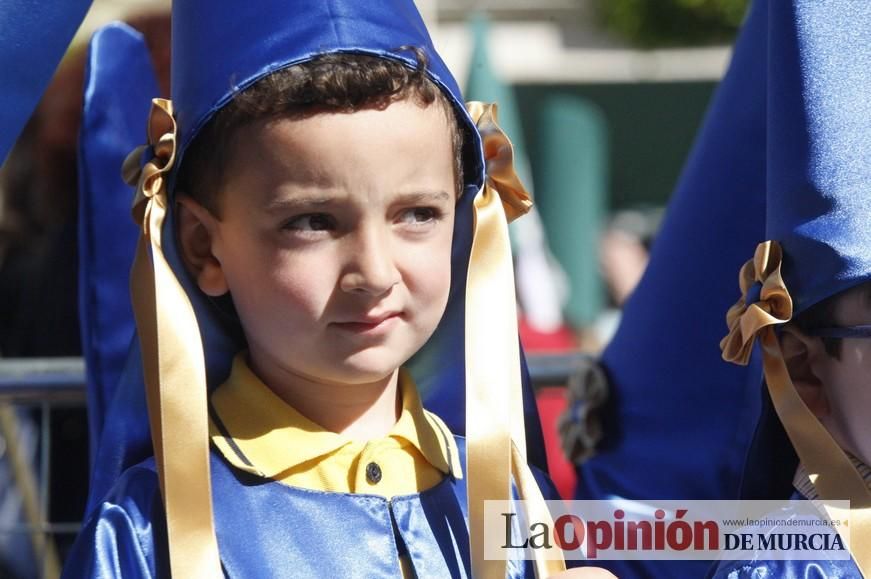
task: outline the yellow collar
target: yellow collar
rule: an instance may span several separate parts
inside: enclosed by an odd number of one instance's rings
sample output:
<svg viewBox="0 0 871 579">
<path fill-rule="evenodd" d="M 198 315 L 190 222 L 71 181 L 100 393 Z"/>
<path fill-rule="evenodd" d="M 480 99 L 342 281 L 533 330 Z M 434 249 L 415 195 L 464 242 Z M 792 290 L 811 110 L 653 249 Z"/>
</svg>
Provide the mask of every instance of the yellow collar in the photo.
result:
<svg viewBox="0 0 871 579">
<path fill-rule="evenodd" d="M 211 439 L 229 462 L 238 468 L 263 477 L 276 478 L 279 474 L 305 462 L 323 457 L 353 443 L 348 437 L 327 430 L 305 417 L 270 390 L 249 368 L 246 361 L 246 353 L 242 352 L 235 357 L 231 373 L 227 380 L 213 392 L 210 398 L 210 421 Z M 389 438 L 404 439 L 415 447 L 431 465 L 443 473 L 462 479 L 462 470 L 456 445 L 449 430 L 437 416 L 423 409 L 417 390 L 410 375 L 401 368 L 398 383 L 402 402 L 400 418 L 388 434 Z"/>
</svg>

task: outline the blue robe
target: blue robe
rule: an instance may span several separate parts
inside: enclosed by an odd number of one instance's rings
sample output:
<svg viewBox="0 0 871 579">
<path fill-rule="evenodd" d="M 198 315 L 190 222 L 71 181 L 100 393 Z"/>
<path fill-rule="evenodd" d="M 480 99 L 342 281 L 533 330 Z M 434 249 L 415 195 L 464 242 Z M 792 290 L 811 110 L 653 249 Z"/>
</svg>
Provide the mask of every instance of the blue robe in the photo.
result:
<svg viewBox="0 0 871 579">
<path fill-rule="evenodd" d="M 418 577 L 470 577 L 465 480 L 447 477 L 434 487 L 417 494 L 390 498 L 369 495 L 318 491 L 290 486 L 242 472 L 228 464 L 215 449 L 210 460 L 215 524 L 224 574 L 230 578 L 299 577 L 367 578 L 400 576 L 399 556 L 406 553 Z M 165 522 L 154 459 L 150 459 L 126 471 L 90 518 L 78 538 L 64 570 L 65 578 L 139 578 L 168 577 Z M 508 578 L 535 577 L 531 561 L 509 560 Z M 557 493 L 545 475 L 532 468 L 546 499 L 557 499 Z M 465 461 L 465 440 L 455 436 L 461 460 Z"/>
<path fill-rule="evenodd" d="M 710 574 L 711 579 L 864 579 L 853 560 L 766 560 L 763 553 L 751 560 L 737 561 L 722 561 L 715 565 Z M 804 496 L 796 491 L 789 500 L 807 500 Z M 779 512 L 779 518 L 784 515 Z M 788 532 L 789 528 L 783 531 Z"/>
</svg>

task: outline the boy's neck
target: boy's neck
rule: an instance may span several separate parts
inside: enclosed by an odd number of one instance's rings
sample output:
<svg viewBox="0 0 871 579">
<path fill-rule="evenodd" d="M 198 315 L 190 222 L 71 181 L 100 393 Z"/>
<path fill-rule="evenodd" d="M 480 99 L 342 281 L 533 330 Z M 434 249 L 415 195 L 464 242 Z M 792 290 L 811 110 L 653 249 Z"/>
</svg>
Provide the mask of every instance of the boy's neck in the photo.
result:
<svg viewBox="0 0 871 579">
<path fill-rule="evenodd" d="M 382 379 L 369 383 L 354 384 L 317 382 L 302 376 L 279 370 L 267 371 L 258 365 L 256 359 L 249 355 L 249 364 L 253 372 L 278 396 L 307 418 L 329 431 L 342 434 L 354 440 L 367 441 L 386 436 L 397 422 L 401 409 L 401 400 L 398 384 L 398 369 Z"/>
</svg>

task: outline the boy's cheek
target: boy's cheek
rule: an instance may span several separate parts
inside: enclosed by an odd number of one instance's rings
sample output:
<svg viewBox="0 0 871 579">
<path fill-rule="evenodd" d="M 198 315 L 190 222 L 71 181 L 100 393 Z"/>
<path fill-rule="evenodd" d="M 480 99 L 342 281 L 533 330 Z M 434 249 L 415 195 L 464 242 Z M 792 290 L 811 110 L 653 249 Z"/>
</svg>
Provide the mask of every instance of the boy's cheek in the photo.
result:
<svg viewBox="0 0 871 579">
<path fill-rule="evenodd" d="M 833 359 L 824 379 L 825 393 L 830 409 L 829 416 L 822 418 L 823 423 L 840 445 L 856 455 L 867 464 L 871 463 L 871 420 L 867 419 L 871 411 L 871 344 L 861 343 L 857 344 L 852 340 L 843 342 L 840 360 Z"/>
</svg>

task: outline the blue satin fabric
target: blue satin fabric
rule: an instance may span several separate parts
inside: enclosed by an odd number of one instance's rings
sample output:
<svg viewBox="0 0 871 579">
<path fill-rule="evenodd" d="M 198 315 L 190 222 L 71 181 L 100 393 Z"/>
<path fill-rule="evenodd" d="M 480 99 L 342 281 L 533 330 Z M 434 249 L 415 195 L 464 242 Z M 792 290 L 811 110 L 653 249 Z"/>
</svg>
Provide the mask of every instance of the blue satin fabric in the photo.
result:
<svg viewBox="0 0 871 579">
<path fill-rule="evenodd" d="M 759 553 L 753 560 L 741 561 L 721 561 L 714 565 L 708 577 L 712 579 L 844 579 L 863 579 L 862 575 L 855 563 L 851 560 L 790 560 L 786 561 L 776 560 L 764 560 L 764 553 Z M 794 491 L 791 500 L 806 500 L 802 495 Z M 771 531 L 791 532 L 788 527 L 773 527 Z M 782 520 L 789 513 L 785 511 L 780 511 L 775 515 Z"/>
<path fill-rule="evenodd" d="M 602 500 L 618 498 L 642 501 L 660 499 L 729 499 L 737 496 L 745 456 L 759 411 L 759 392 L 762 376 L 758 355 L 745 368 L 726 363 L 720 358 L 719 341 L 726 333 L 725 313 L 738 297 L 738 271 L 765 234 L 765 177 L 766 3 L 755 1 L 735 48 L 731 64 L 714 97 L 703 126 L 669 206 L 646 273 L 625 308 L 619 330 L 601 357 L 613 387 L 605 416 L 605 437 L 597 455 L 580 467 L 576 498 Z M 709 563 L 696 561 L 608 561 L 601 564 L 621 577 L 702 577 Z"/>
<path fill-rule="evenodd" d="M 236 470 L 214 451 L 211 462 L 216 529 L 223 568 L 228 578 L 300 577 L 351 578 L 398 577 L 400 573 L 399 552 L 407 554 L 418 577 L 470 577 L 465 480 L 448 477 L 430 490 L 389 500 L 376 496 L 321 492 L 291 487 Z M 65 566 L 64 578 L 136 578 L 167 577 L 164 518 L 153 458 L 125 472 L 84 528 Z M 531 562 L 516 560 L 509 562 L 508 578 L 535 577 Z M 557 493 L 542 474 L 535 470 L 547 498 L 556 499 Z M 464 439 L 457 437 L 461 460 L 465 460 Z"/>
<path fill-rule="evenodd" d="M 202 126 L 240 90 L 273 71 L 321 54 L 340 52 L 367 53 L 402 61 L 414 67 L 413 53 L 399 50 L 403 46 L 418 46 L 427 54 L 430 74 L 466 118 L 461 92 L 455 80 L 434 48 L 423 21 L 412 0 L 384 0 L 369 2 L 350 0 L 293 1 L 281 0 L 260 0 L 255 9 L 244 8 L 234 1 L 190 0 L 173 6 L 173 46 L 172 97 L 179 124 L 181 148 L 185 149 Z M 469 154 L 475 156 L 465 183 L 483 184 L 483 158 L 478 137 L 473 135 Z"/>
<path fill-rule="evenodd" d="M 812 0 L 771 1 L 769 5 L 768 47 L 767 192 L 766 238 L 778 241 L 783 247 L 782 277 L 794 303 L 794 317 L 821 300 L 871 279 L 871 98 L 871 4 L 863 1 L 819 2 Z M 742 488 L 742 498 L 767 499 L 789 497 L 797 457 L 766 392 L 763 396 L 763 413 L 748 457 Z"/>
<path fill-rule="evenodd" d="M 0 91 L 0 165 L 4 160 L 37 104 L 74 35 L 90 6 L 92 0 L 65 0 L 57 3 L 38 0 L 4 0 L 0 5 L 0 70 L 2 71 L 3 85 Z"/>
<path fill-rule="evenodd" d="M 704 123 L 670 204 L 646 273 L 627 304 L 618 333 L 602 355 L 612 386 L 611 399 L 604 415 L 605 436 L 597 455 L 580 467 L 576 498 L 589 500 L 726 499 L 737 497 L 744 459 L 758 417 L 761 365 L 757 355 L 746 368 L 723 362 L 718 344 L 726 332 L 725 313 L 739 296 L 738 271 L 765 235 L 765 196 L 767 3 L 755 1 L 739 38 L 729 70 L 714 96 Z M 612 561 L 600 563 L 622 578 L 703 577 L 709 563 L 694 561 Z"/>
<path fill-rule="evenodd" d="M 473 231 L 473 200 L 483 181 L 483 153 L 479 136 L 464 109 L 458 86 L 441 61 L 411 0 L 384 0 L 373 2 L 338 0 L 319 2 L 276 0 L 245 5 L 230 1 L 192 0 L 174 3 L 172 95 L 184 147 L 207 119 L 242 87 L 279 68 L 326 53 L 346 51 L 373 54 L 409 63 L 410 52 L 398 49 L 406 44 L 420 47 L 428 54 L 430 75 L 444 91 L 466 125 L 464 156 L 464 193 L 457 205 L 452 254 L 452 283 L 447 310 L 435 334 L 409 364 L 425 405 L 439 415 L 456 435 L 465 433 L 465 283 Z M 143 142 L 149 101 L 156 93 L 152 73 L 141 69 L 146 49 L 140 37 L 125 27 L 114 26 L 97 31 L 92 42 L 86 108 L 95 103 L 112 103 L 112 112 L 133 123 L 139 114 L 143 135 L 130 142 L 131 134 L 109 123 L 91 125 L 81 136 L 82 147 L 98 148 L 105 159 L 114 154 L 118 159 Z M 135 341 L 125 362 L 117 352 L 104 348 L 98 353 L 109 366 L 124 367 L 110 402 L 104 395 L 104 418 L 95 417 L 95 424 L 103 423 L 97 446 L 89 504 L 95 505 L 124 470 L 152 455 L 138 346 Z M 194 306 L 203 339 L 209 388 L 214 388 L 225 380 L 234 354 L 245 347 L 235 317 L 202 294 L 185 270 L 175 242 L 174 212 L 170 210 L 165 226 L 164 253 Z M 525 367 L 523 375 L 529 463 L 547 468 L 537 411 Z M 127 267 L 98 272 L 102 279 L 90 283 L 104 287 L 115 287 L 126 300 Z M 110 180 L 120 168 L 106 163 L 87 169 L 94 174 L 104 172 Z M 118 55 L 129 56 L 131 71 L 112 65 Z M 133 319 L 119 314 L 115 319 L 119 328 L 127 328 Z M 129 210 L 114 209 L 119 224 L 129 219 Z M 122 99 L 111 95 L 118 90 L 123 77 Z"/>
<path fill-rule="evenodd" d="M 814 0 L 771 1 L 770 6 L 769 66 L 768 179 L 767 239 L 779 240 L 784 250 L 783 278 L 793 300 L 796 315 L 818 301 L 871 279 L 871 107 L 871 4 L 864 0 L 821 2 Z"/>
<path fill-rule="evenodd" d="M 849 579 L 864 579 L 853 561 L 800 561 L 796 560 L 778 561 L 770 561 L 758 560 L 756 561 L 730 562 L 723 562 L 714 572 L 711 579 Z"/>
<path fill-rule="evenodd" d="M 157 84 L 149 56 L 141 35 L 126 25 L 112 24 L 97 31 L 92 38 L 89 50 L 83 124 L 79 142 L 81 154 L 79 162 L 81 206 L 79 224 L 82 247 L 80 286 L 82 290 L 81 319 L 84 355 L 88 366 L 88 394 L 92 465 L 87 512 L 91 511 L 112 486 L 122 471 L 152 455 L 152 451 L 140 356 L 129 295 L 129 274 L 139 230 L 130 214 L 133 192 L 120 178 L 121 163 L 128 153 L 143 143 L 151 98 L 158 94 Z M 233 344 L 228 332 L 221 330 L 210 339 L 223 348 L 241 348 L 241 343 Z M 228 361 L 214 370 L 214 379 L 222 379 L 230 369 Z M 210 328 L 216 324 L 215 317 L 206 315 L 200 322 Z M 196 287 L 185 277 L 180 278 L 189 290 Z"/>
<path fill-rule="evenodd" d="M 139 229 L 130 217 L 131 197 L 130 187 L 122 180 L 120 168 L 126 155 L 144 137 L 142 119 L 147 117 L 150 106 L 141 94 L 158 94 L 158 86 L 148 54 L 139 49 L 140 35 L 126 24 L 111 24 L 93 38 L 85 77 L 88 81 L 82 120 L 82 138 L 79 146 L 78 167 L 80 199 L 79 208 L 79 308 L 84 357 L 86 362 L 89 428 L 91 449 L 96 449 L 116 386 L 122 374 L 135 329 L 129 295 L 129 274 Z M 116 78 L 115 91 L 92 90 L 93 79 L 106 75 Z M 139 42 L 123 42 L 133 37 Z"/>
</svg>

